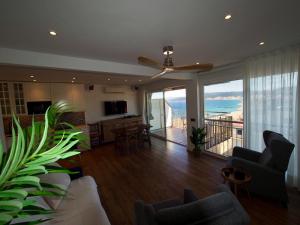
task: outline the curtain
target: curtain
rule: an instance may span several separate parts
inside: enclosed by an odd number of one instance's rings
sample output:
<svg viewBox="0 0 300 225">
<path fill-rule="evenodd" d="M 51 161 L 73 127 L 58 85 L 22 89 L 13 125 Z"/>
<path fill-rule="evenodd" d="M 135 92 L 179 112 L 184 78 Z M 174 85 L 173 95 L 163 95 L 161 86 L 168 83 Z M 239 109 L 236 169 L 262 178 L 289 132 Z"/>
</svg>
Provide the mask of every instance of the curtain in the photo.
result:
<svg viewBox="0 0 300 225">
<path fill-rule="evenodd" d="M 263 140 L 262 134 L 264 130 L 271 130 L 283 134 L 289 140 L 296 145 L 291 157 L 287 174 L 287 183 L 292 186 L 296 187 L 300 190 L 300 162 L 298 130 L 299 126 L 298 114 L 299 108 L 299 80 L 298 75 L 300 63 L 299 48 L 295 47 L 276 51 L 256 57 L 247 60 L 247 77 L 246 81 L 247 111 L 246 121 L 247 133 L 247 147 L 257 151 L 262 151 L 265 146 Z"/>
</svg>

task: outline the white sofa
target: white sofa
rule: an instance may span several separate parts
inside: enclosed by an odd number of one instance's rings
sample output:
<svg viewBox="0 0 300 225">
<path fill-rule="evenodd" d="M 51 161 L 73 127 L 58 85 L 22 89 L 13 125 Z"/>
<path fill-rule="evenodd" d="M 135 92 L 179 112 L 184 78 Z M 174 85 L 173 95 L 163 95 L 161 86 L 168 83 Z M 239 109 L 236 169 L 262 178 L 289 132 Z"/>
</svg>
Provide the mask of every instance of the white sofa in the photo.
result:
<svg viewBox="0 0 300 225">
<path fill-rule="evenodd" d="M 89 176 L 84 176 L 71 182 L 68 189 L 68 194 L 62 200 L 57 209 L 53 219 L 43 224 L 64 225 L 111 225 L 108 219 L 105 211 L 101 204 L 101 203 L 97 189 L 97 186 L 93 178 Z"/>
<path fill-rule="evenodd" d="M 40 176 L 42 182 L 57 184 L 63 187 L 63 186 L 67 188 L 67 195 L 62 198 L 52 198 L 32 197 L 38 204 L 40 206 L 46 209 L 52 209 L 56 212 L 51 215 L 51 220 L 42 223 L 42 225 L 110 225 L 108 218 L 100 200 L 96 184 L 94 180 L 91 176 L 85 176 L 71 181 L 69 175 L 65 174 L 56 173 L 52 174 L 48 174 Z M 32 221 L 49 219 L 49 215 L 40 215 L 36 216 L 32 216 L 20 219 L 13 220 L 11 224 L 23 222 L 24 223 Z"/>
</svg>

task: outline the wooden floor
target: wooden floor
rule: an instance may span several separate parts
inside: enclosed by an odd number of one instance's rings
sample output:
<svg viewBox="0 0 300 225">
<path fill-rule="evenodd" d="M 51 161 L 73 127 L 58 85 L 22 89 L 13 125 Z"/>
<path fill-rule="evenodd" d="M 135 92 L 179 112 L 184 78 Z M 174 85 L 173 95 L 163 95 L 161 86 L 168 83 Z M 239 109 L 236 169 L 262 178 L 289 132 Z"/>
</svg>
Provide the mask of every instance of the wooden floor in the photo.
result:
<svg viewBox="0 0 300 225">
<path fill-rule="evenodd" d="M 217 186 L 223 182 L 220 176 L 220 170 L 225 164 L 224 160 L 215 158 L 204 154 L 197 158 L 192 154 L 188 154 L 184 147 L 172 143 L 168 143 L 154 138 L 152 149 L 146 148 L 138 152 L 125 155 L 121 155 L 114 151 L 114 145 L 110 144 L 102 146 L 94 150 L 83 153 L 81 157 L 81 162 L 85 175 L 90 175 L 94 177 L 99 187 L 101 199 L 112 225 L 129 225 L 133 224 L 133 207 L 135 200 L 141 199 L 147 202 L 155 202 L 178 196 L 182 196 L 183 192 L 183 188 L 190 187 L 201 198 L 215 193 Z M 289 209 L 285 209 L 275 202 L 255 197 L 250 200 L 244 195 L 240 196 L 240 201 L 250 215 L 253 224 L 269 225 L 294 224 L 300 224 L 300 195 L 293 190 L 290 195 L 290 200 Z"/>
<path fill-rule="evenodd" d="M 151 131 L 152 134 L 159 136 L 168 140 L 182 145 L 187 146 L 187 130 L 184 128 L 185 129 L 173 127 L 169 127 L 165 129 L 162 129 Z"/>
</svg>

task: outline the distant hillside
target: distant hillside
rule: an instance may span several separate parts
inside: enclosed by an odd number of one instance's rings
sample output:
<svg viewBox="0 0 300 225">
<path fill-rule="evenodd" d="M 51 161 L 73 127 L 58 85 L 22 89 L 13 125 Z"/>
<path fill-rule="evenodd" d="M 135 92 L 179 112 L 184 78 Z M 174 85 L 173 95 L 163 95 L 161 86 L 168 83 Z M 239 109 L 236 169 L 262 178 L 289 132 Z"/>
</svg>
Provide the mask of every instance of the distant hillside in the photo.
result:
<svg viewBox="0 0 300 225">
<path fill-rule="evenodd" d="M 215 92 L 213 93 L 207 93 L 205 94 L 205 98 L 213 98 L 224 97 L 222 98 L 227 97 L 241 97 L 243 96 L 243 92 Z"/>
<path fill-rule="evenodd" d="M 241 99 L 243 96 L 243 92 L 215 92 L 213 93 L 206 93 L 205 95 L 205 99 L 219 100 L 226 99 Z M 170 97 L 166 100 L 177 101 L 183 101 L 187 98 L 183 97 L 176 97 L 174 98 Z"/>
</svg>

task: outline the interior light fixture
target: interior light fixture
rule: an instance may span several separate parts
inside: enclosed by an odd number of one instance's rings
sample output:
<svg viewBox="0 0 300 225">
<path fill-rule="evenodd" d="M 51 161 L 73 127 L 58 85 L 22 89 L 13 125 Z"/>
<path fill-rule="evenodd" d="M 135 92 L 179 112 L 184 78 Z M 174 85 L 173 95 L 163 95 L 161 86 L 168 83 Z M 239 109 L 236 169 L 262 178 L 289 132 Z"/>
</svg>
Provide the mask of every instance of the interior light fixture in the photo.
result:
<svg viewBox="0 0 300 225">
<path fill-rule="evenodd" d="M 109 81 L 112 79 L 108 78 L 106 79 Z"/>
<path fill-rule="evenodd" d="M 34 78 L 34 75 L 30 75 L 30 78 Z"/>
<path fill-rule="evenodd" d="M 163 54 L 165 55 L 169 55 L 173 54 L 173 47 L 171 46 L 165 46 L 163 49 Z"/>
<path fill-rule="evenodd" d="M 75 77 L 71 78 L 74 80 L 77 78 Z"/>
<path fill-rule="evenodd" d="M 58 34 L 54 31 L 52 30 L 48 32 L 50 33 L 49 34 L 52 36 L 56 36 Z"/>
<path fill-rule="evenodd" d="M 139 80 L 140 83 L 142 80 Z"/>
<path fill-rule="evenodd" d="M 127 82 L 127 80 L 123 80 L 126 82 Z"/>
<path fill-rule="evenodd" d="M 38 80 L 34 79 L 33 82 L 36 82 Z"/>
<path fill-rule="evenodd" d="M 201 63 L 197 62 L 195 63 L 198 65 Z"/>
<path fill-rule="evenodd" d="M 227 20 L 231 19 L 232 17 L 232 15 L 230 14 L 226 14 L 228 15 L 225 15 L 224 19 Z"/>
<path fill-rule="evenodd" d="M 265 44 L 265 42 L 260 42 L 259 45 L 261 46 Z"/>
<path fill-rule="evenodd" d="M 76 81 L 73 80 L 70 82 L 74 83 Z"/>
</svg>

